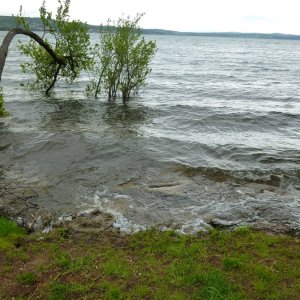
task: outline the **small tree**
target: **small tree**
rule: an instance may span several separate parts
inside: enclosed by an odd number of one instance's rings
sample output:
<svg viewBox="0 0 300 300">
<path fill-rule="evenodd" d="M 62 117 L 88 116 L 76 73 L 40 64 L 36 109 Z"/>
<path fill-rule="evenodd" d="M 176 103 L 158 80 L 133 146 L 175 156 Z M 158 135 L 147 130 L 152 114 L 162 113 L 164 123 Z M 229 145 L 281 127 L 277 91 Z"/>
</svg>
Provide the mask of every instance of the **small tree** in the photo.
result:
<svg viewBox="0 0 300 300">
<path fill-rule="evenodd" d="M 27 83 L 27 87 L 31 90 L 41 89 L 45 90 L 46 94 L 53 88 L 58 78 L 60 77 L 70 84 L 78 78 L 81 70 L 87 70 L 91 68 L 93 64 L 93 60 L 90 56 L 88 26 L 79 21 L 69 21 L 69 14 L 70 0 L 58 0 L 58 7 L 55 19 L 52 19 L 52 13 L 47 11 L 44 0 L 40 9 L 40 16 L 44 29 L 42 37 L 33 32 L 23 16 L 21 6 L 19 15 L 15 17 L 17 27 L 10 30 L 5 36 L 0 48 L 0 83 L 8 52 L 9 47 L 15 35 L 25 35 L 32 39 L 27 43 L 19 42 L 20 52 L 33 59 L 31 62 L 27 62 L 21 65 L 22 71 L 26 73 L 33 73 L 36 77 L 35 81 Z M 4 108 L 4 102 L 2 88 L 0 86 L 0 117 L 8 115 Z M 50 41 L 51 37 L 54 42 L 52 45 Z"/>
<path fill-rule="evenodd" d="M 59 6 L 58 6 L 55 18 L 52 18 L 52 13 L 47 11 L 45 5 L 45 0 L 40 9 L 40 17 L 43 24 L 44 30 L 42 38 L 47 45 L 53 44 L 52 49 L 55 54 L 60 60 L 53 58 L 45 48 L 32 39 L 27 43 L 19 42 L 19 48 L 22 54 L 30 57 L 32 61 L 21 64 L 21 68 L 24 73 L 33 73 L 36 77 L 35 81 L 27 83 L 27 87 L 31 90 L 42 89 L 48 93 L 54 86 L 59 77 L 66 81 L 67 83 L 71 83 L 79 77 L 81 70 L 87 70 L 91 68 L 93 61 L 89 54 L 89 47 L 90 43 L 88 30 L 88 26 L 79 21 L 69 21 L 69 12 L 70 0 L 58 0 Z M 21 15 L 16 18 L 17 24 L 27 30 L 30 30 L 29 26 Z"/>
<path fill-rule="evenodd" d="M 119 19 L 116 24 L 109 21 L 102 33 L 102 38 L 100 44 L 95 46 L 95 56 L 99 63 L 95 67 L 94 71 L 98 77 L 98 81 L 92 81 L 88 88 L 88 92 L 93 92 L 96 98 L 101 92 L 107 96 L 109 101 L 114 101 L 120 92 L 124 103 L 127 103 L 133 93 L 137 93 L 140 88 L 145 84 L 147 76 L 151 71 L 149 64 L 156 51 L 156 43 L 153 41 L 146 41 L 141 35 L 142 31 L 138 24 L 143 14 L 138 14 L 132 21 L 129 17 L 125 19 Z"/>
</svg>

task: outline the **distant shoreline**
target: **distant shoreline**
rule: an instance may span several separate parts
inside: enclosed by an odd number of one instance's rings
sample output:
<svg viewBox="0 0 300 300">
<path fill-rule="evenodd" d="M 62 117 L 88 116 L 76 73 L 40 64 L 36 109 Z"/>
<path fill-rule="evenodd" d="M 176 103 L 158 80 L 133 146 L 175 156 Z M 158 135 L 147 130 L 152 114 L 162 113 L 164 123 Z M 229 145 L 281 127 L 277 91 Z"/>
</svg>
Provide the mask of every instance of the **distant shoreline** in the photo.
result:
<svg viewBox="0 0 300 300">
<path fill-rule="evenodd" d="M 291 40 L 300 40 L 300 35 L 283 34 L 275 33 L 270 34 L 262 33 L 252 33 L 230 32 L 185 32 L 171 31 L 156 29 L 143 29 L 144 33 L 147 34 L 173 35 L 182 36 L 190 36 L 211 37 L 216 37 L 237 38 L 244 38 L 265 39 L 270 39 Z"/>
<path fill-rule="evenodd" d="M 211 37 L 239 38 L 269 39 L 290 40 L 300 40 L 300 35 L 287 34 L 277 33 L 253 33 L 231 32 L 184 32 L 168 30 L 160 29 L 143 29 L 143 34 L 169 35 L 180 36 L 188 36 Z M 7 31 L 11 28 L 15 27 L 14 21 L 12 16 L 0 16 L 0 31 Z M 33 31 L 41 31 L 43 28 L 40 18 L 25 18 L 30 25 Z M 99 26 L 87 24 L 91 32 L 95 32 L 99 31 L 100 25 Z"/>
</svg>

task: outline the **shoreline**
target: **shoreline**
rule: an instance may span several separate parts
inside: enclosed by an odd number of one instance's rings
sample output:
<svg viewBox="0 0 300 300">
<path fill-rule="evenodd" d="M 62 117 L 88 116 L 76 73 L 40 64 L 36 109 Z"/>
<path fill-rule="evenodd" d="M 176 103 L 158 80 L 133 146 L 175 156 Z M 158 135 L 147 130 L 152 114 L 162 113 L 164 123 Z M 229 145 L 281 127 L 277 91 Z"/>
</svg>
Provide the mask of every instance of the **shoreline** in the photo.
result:
<svg viewBox="0 0 300 300">
<path fill-rule="evenodd" d="M 38 193 L 25 187 L 16 188 L 8 185 L 4 180 L 1 184 L 3 192 L 0 196 L 0 215 L 10 218 L 29 231 L 40 231 L 49 232 L 53 228 L 63 226 L 68 223 L 80 230 L 87 232 L 89 227 L 91 232 L 103 231 L 106 227 L 124 233 L 133 233 L 150 229 L 163 230 L 173 230 L 180 233 L 192 235 L 202 231 L 208 231 L 213 228 L 227 229 L 231 230 L 241 226 L 247 226 L 256 230 L 281 234 L 282 233 L 296 236 L 300 236 L 300 228 L 295 214 L 290 207 L 285 207 L 284 199 L 289 195 L 283 188 L 254 183 L 240 184 L 223 181 L 214 181 L 210 178 L 206 178 L 201 175 L 190 174 L 188 176 L 172 172 L 163 174 L 164 182 L 149 178 L 118 183 L 110 192 L 95 194 L 94 203 L 87 204 L 68 211 L 52 211 L 41 206 Z M 170 205 L 176 201 L 182 201 L 176 210 L 185 209 L 184 197 L 189 190 L 203 196 L 197 205 L 187 209 L 195 209 L 196 215 L 189 214 L 182 224 L 182 219 L 175 219 L 176 215 L 166 215 L 166 219 L 159 219 L 154 215 L 158 210 L 147 212 L 144 207 L 138 207 L 139 211 L 134 216 L 133 201 L 141 196 L 154 195 L 156 201 L 163 203 L 169 201 Z M 147 217 L 149 222 L 139 223 L 141 215 Z M 285 197 L 278 201 L 276 194 Z M 215 201 L 209 201 L 215 197 Z M 125 214 L 128 210 L 129 216 Z"/>
<path fill-rule="evenodd" d="M 232 231 L 245 226 L 251 230 L 262 232 L 267 234 L 286 235 L 293 237 L 300 237 L 300 228 L 287 228 L 282 225 L 270 227 L 270 226 L 262 224 L 256 225 L 249 223 L 236 224 L 233 222 L 224 222 L 216 219 L 212 220 L 196 232 L 190 233 L 186 233 L 173 226 L 174 227 L 167 227 L 164 225 L 158 225 L 149 227 L 135 226 L 136 230 L 129 231 L 125 231 L 121 229 L 116 219 L 113 215 L 96 208 L 72 214 L 63 213 L 60 217 L 56 217 L 48 211 L 37 206 L 34 206 L 35 214 L 31 211 L 24 214 L 25 210 L 21 210 L 21 214 L 14 215 L 14 207 L 0 205 L 0 216 L 11 220 L 26 230 L 27 233 L 40 233 L 47 234 L 61 228 L 66 228 L 74 231 L 74 232 L 91 234 L 95 233 L 112 232 L 119 234 L 122 236 L 131 235 L 141 232 L 155 230 L 160 232 L 169 231 L 173 231 L 180 235 L 195 236 L 199 234 L 204 234 L 215 229 L 225 231 Z"/>
</svg>

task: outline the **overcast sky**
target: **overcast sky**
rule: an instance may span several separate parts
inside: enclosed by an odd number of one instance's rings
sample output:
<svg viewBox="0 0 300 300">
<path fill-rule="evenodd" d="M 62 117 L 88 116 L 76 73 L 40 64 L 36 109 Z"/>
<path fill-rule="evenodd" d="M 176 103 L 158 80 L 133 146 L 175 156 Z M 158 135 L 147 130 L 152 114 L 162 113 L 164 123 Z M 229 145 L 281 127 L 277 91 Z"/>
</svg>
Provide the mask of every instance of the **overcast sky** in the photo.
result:
<svg viewBox="0 0 300 300">
<path fill-rule="evenodd" d="M 283 33 L 300 34 L 300 0 L 146 0 L 71 0 L 71 18 L 79 19 L 94 25 L 105 23 L 108 18 L 112 19 L 116 19 L 121 16 L 134 16 L 137 12 L 142 12 L 146 13 L 140 24 L 143 28 L 156 28 L 182 31 L 205 32 L 226 32 L 231 31 L 240 32 Z M 24 14 L 29 17 L 38 16 L 38 9 L 42 1 L 36 0 L 0 0 L 5 3 L 0 6 L 0 15 L 6 15 L 17 14 L 19 6 L 23 6 Z M 56 7 L 57 0 L 47 0 L 47 8 L 52 9 Z"/>
</svg>

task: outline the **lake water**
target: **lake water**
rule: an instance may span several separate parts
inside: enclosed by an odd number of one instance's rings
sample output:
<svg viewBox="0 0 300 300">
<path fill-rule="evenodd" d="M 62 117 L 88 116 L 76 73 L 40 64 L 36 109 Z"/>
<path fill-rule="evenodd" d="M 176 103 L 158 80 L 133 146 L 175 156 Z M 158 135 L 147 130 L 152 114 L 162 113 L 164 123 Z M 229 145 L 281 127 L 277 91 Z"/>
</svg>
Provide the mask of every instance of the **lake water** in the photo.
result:
<svg viewBox="0 0 300 300">
<path fill-rule="evenodd" d="M 146 36 L 157 41 L 158 51 L 153 61 L 148 83 L 138 96 L 132 98 L 128 107 L 123 107 L 121 103 L 107 104 L 105 99 L 97 100 L 85 97 L 84 90 L 89 78 L 88 73 L 72 86 L 59 85 L 49 98 L 40 93 L 31 94 L 19 85 L 31 78 L 20 73 L 19 65 L 24 59 L 18 53 L 14 45 L 11 49 L 2 78 L 9 118 L 0 121 L 0 164 L 8 166 L 5 175 L 7 179 L 34 191 L 38 196 L 33 200 L 56 216 L 96 208 L 114 215 L 116 227 L 128 232 L 152 226 L 171 228 L 190 233 L 211 225 L 234 225 L 249 224 L 258 228 L 280 228 L 285 231 L 300 229 L 300 41 L 168 36 Z"/>
</svg>

